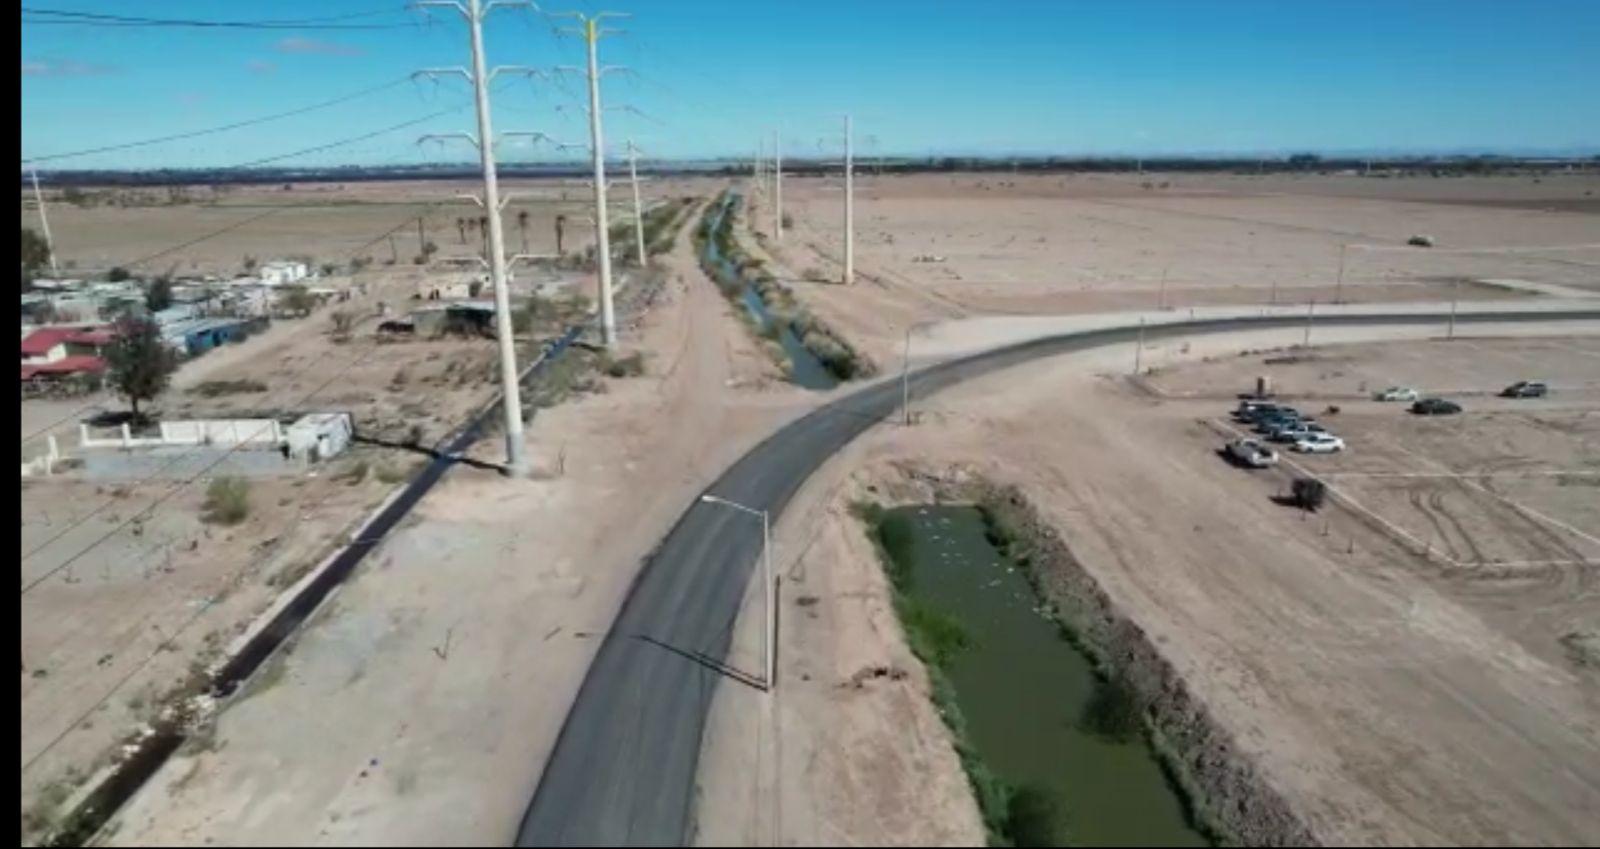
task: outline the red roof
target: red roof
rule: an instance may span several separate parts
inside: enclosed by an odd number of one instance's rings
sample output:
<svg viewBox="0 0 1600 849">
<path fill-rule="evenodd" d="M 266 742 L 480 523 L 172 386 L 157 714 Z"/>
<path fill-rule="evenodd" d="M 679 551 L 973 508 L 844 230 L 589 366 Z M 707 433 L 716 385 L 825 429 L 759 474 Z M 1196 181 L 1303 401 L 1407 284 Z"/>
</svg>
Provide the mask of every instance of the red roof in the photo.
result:
<svg viewBox="0 0 1600 849">
<path fill-rule="evenodd" d="M 97 346 L 107 345 L 112 339 L 115 333 L 109 329 L 99 328 L 57 327 L 45 327 L 36 330 L 21 340 L 21 355 L 26 356 L 38 356 L 46 354 L 57 345 L 64 343 L 76 343 Z"/>
<path fill-rule="evenodd" d="M 54 376 L 84 373 L 97 373 L 105 370 L 106 364 L 101 358 L 89 355 L 68 356 L 55 362 L 36 364 L 21 364 L 21 379 L 26 380 L 36 376 Z"/>
</svg>

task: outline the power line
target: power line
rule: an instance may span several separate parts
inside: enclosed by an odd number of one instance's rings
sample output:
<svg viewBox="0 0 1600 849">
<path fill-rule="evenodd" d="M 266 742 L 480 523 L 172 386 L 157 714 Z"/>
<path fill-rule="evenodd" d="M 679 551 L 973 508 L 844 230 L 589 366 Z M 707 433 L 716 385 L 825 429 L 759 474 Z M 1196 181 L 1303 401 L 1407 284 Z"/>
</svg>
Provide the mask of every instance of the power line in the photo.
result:
<svg viewBox="0 0 1600 849">
<path fill-rule="evenodd" d="M 366 140 L 415 125 L 462 110 L 466 105 L 460 105 L 448 109 L 442 110 L 381 129 L 348 138 L 287 153 L 263 158 L 231 166 L 232 169 L 244 169 L 331 149 Z"/>
<path fill-rule="evenodd" d="M 23 159 L 22 163 L 37 163 L 117 151 L 205 136 L 257 125 L 308 113 L 408 84 L 409 78 L 401 78 L 333 99 L 295 109 L 209 128 L 142 140 L 32 157 Z"/>
<path fill-rule="evenodd" d="M 402 7 L 316 18 L 230 21 L 183 18 L 159 18 L 140 16 L 131 16 L 29 7 L 21 7 L 23 15 L 44 16 L 33 18 L 23 17 L 23 23 L 44 24 L 68 24 L 119 27 L 159 27 L 249 29 L 265 30 L 280 29 L 377 30 L 411 27 L 415 24 L 344 23 L 353 20 L 404 11 Z"/>
<path fill-rule="evenodd" d="M 21 560 L 28 559 L 56 542 L 97 515 L 113 503 L 116 499 L 109 499 L 72 522 L 59 532 L 21 555 Z M 409 213 L 399 224 L 384 231 L 372 239 L 349 251 L 346 255 L 352 258 L 367 248 L 379 242 L 403 228 L 408 227 L 418 216 Z M 156 479 L 164 472 L 204 446 L 196 446 L 179 453 L 152 473 L 134 482 L 132 486 L 140 486 Z M 129 523 L 124 523 L 73 557 L 75 559 L 101 543 Z M 297 379 L 313 367 L 321 364 L 315 360 L 288 377 L 290 382 Z M 434 201 L 423 205 L 419 215 L 424 216 L 443 204 L 439 201 Z M 160 500 L 165 500 L 192 480 L 181 483 Z M 39 580 L 50 577 L 67 563 L 44 574 Z M 319 387 L 300 400 L 300 405 L 304 403 L 322 387 Z M 346 371 L 366 356 L 364 355 L 345 367 Z M 40 582 L 36 581 L 24 588 L 24 592 Z M 151 503 L 150 507 L 156 506 L 160 501 Z M 281 210 L 271 210 L 270 214 Z M 255 220 L 264 216 L 257 216 Z M 287 209 L 294 207 L 283 207 Z"/>
</svg>

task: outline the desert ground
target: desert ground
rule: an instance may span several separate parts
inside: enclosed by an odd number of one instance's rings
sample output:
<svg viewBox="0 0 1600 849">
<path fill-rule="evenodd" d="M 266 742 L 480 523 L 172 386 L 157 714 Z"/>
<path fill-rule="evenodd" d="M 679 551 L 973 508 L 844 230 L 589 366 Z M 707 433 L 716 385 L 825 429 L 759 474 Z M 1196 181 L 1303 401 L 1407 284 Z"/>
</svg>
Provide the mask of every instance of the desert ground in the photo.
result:
<svg viewBox="0 0 1600 849">
<path fill-rule="evenodd" d="M 1594 327 L 1530 340 L 1475 326 L 1453 342 L 1342 348 L 1333 343 L 1393 336 L 1318 330 L 1316 358 L 1271 367 L 1238 351 L 1293 346 L 1298 331 L 1149 346 L 1144 380 L 1125 381 L 1128 351 L 1076 355 L 994 375 L 919 404 L 916 428 L 877 427 L 816 474 L 777 527 L 785 578 L 821 601 L 783 618 L 783 694 L 772 707 L 741 687 L 719 689 L 701 771 L 700 842 L 981 843 L 983 830 L 948 738 L 895 623 L 869 544 L 844 506 L 862 487 L 890 483 L 908 461 L 943 470 L 966 463 L 1027 490 L 1129 615 L 1164 640 L 1172 661 L 1321 835 L 1339 843 L 1595 839 L 1581 812 L 1597 801 L 1595 671 L 1574 666 L 1565 635 L 1594 632 L 1592 580 L 1596 515 L 1583 505 L 1599 392 Z M 176 755 L 107 827 L 114 844 L 509 842 L 592 655 L 644 557 L 708 482 L 778 426 L 854 385 L 819 394 L 793 387 L 697 265 L 686 229 L 663 265 L 669 284 L 649 310 L 624 314 L 623 349 L 645 353 L 643 377 L 612 378 L 530 421 L 531 480 L 460 466 L 219 714 L 204 743 Z M 856 286 L 818 282 L 839 268 L 837 180 L 791 179 L 784 188 L 794 227 L 783 241 L 748 235 L 807 306 L 892 373 L 911 329 L 913 365 L 1040 332 L 1043 324 L 1113 322 L 1132 309 L 1158 317 L 1341 300 L 1357 308 L 1404 302 L 1560 303 L 1600 291 L 1600 235 L 1592 175 L 1437 180 L 1169 175 L 1065 176 L 859 176 Z M 1249 476 L 1216 460 L 1226 395 L 1267 367 L 1281 388 L 1340 405 L 1352 452 L 1310 461 L 1355 502 L 1380 504 L 1393 530 L 1336 510 L 1326 532 L 1270 502 L 1282 474 Z M 234 270 L 244 254 L 387 255 L 386 228 L 415 241 L 416 210 L 452 193 L 430 185 L 357 187 L 315 194 L 321 207 L 265 216 L 180 252 L 189 267 Z M 444 428 L 493 387 L 455 384 L 477 350 L 373 343 L 374 362 L 327 388 L 368 418 Z M 245 220 L 272 189 L 240 189 L 217 200 L 231 218 L 196 230 L 203 208 L 61 209 L 97 239 L 74 249 L 84 265 L 116 263 Z M 184 386 L 245 373 L 309 389 L 277 374 L 362 350 L 363 342 L 333 343 L 320 313 L 298 330 L 288 325 Z M 1418 423 L 1361 399 L 1381 382 L 1459 394 L 1469 413 L 1452 421 Z M 1476 395 L 1530 375 L 1552 381 L 1551 398 L 1515 406 Z M 561 186 L 524 187 L 554 202 L 532 211 L 530 250 L 550 250 Z M 712 196 L 728 183 L 702 178 L 656 184 L 662 194 Z M 458 244 L 454 208 L 426 222 L 445 254 Z M 906 678 L 844 687 L 864 666 L 903 668 Z M 753 668 L 756 637 L 742 616 L 733 664 Z M 124 240 L 117 225 L 148 213 L 159 231 Z M 24 407 L 24 431 L 72 411 Z M 1172 532 L 1163 519 L 1177 510 L 1209 532 Z M 472 454 L 495 461 L 499 441 L 484 439 Z M 744 219 L 764 231 L 763 195 Z M 1359 477 L 1388 465 L 1415 478 Z M 1435 249 L 1403 248 L 1418 233 L 1434 237 Z M 1221 530 L 1258 527 L 1268 543 Z M 1487 581 L 1461 565 L 1494 562 Z M 1420 555 L 1405 535 L 1436 543 Z"/>
<path fill-rule="evenodd" d="M 984 837 L 971 802 L 949 804 L 947 781 L 960 775 L 953 751 L 931 751 L 919 664 L 903 643 L 876 555 L 851 504 L 916 491 L 915 476 L 961 473 L 1017 484 L 1057 527 L 1087 571 L 1156 643 L 1321 840 L 1335 844 L 1533 844 L 1594 842 L 1600 791 L 1600 666 L 1572 646 L 1593 644 L 1600 625 L 1593 582 L 1600 566 L 1600 517 L 1588 495 L 1600 481 L 1594 446 L 1600 436 L 1599 347 L 1590 327 L 1574 338 L 1488 337 L 1451 341 L 1385 342 L 1382 331 L 1343 331 L 1312 350 L 1295 366 L 1263 365 L 1288 340 L 1282 332 L 1171 340 L 1153 347 L 1154 377 L 1132 381 L 1121 350 L 1062 356 L 980 379 L 916 404 L 917 425 L 877 427 L 808 481 L 775 533 L 784 596 L 778 696 L 730 685 L 719 691 L 701 770 L 701 843 L 980 843 Z M 1273 501 L 1291 475 L 1238 470 L 1217 457 L 1234 397 L 1267 370 L 1287 398 L 1340 405 L 1326 421 L 1352 443 L 1348 454 L 1294 459 L 1352 498 L 1312 520 Z M 1378 376 L 1468 391 L 1498 390 L 1503 375 L 1526 373 L 1529 355 L 1554 365 L 1564 390 L 1540 403 L 1466 396 L 1467 413 L 1447 420 L 1423 419 L 1365 397 Z M 751 592 L 739 626 L 734 665 L 760 663 L 760 597 Z M 1484 367 L 1468 381 L 1456 365 L 1464 346 Z M 912 672 L 903 678 L 860 675 L 878 666 Z"/>
</svg>

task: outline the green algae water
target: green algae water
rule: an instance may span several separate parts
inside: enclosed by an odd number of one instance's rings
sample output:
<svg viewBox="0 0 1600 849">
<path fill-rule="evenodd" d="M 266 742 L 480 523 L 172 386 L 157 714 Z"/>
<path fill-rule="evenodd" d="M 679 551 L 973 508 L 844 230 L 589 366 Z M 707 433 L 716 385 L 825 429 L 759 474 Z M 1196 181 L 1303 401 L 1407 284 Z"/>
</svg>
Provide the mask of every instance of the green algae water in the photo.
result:
<svg viewBox="0 0 1600 849">
<path fill-rule="evenodd" d="M 981 512 L 971 506 L 911 506 L 885 510 L 880 528 L 903 595 L 920 608 L 958 624 L 966 634 L 965 646 L 949 653 L 943 668 L 965 720 L 967 744 L 992 773 L 1012 788 L 1028 788 L 1032 808 L 1054 821 L 1048 831 L 1078 845 L 1141 846 L 1206 846 L 1208 841 L 1188 823 L 1185 807 L 1139 733 L 1118 740 L 1084 730 L 1086 710 L 1097 696 L 1104 705 L 1107 686 L 1095 676 L 1091 661 L 1061 635 L 1055 623 L 1039 610 L 1041 604 L 1021 569 L 1004 557 L 989 541 Z"/>
</svg>

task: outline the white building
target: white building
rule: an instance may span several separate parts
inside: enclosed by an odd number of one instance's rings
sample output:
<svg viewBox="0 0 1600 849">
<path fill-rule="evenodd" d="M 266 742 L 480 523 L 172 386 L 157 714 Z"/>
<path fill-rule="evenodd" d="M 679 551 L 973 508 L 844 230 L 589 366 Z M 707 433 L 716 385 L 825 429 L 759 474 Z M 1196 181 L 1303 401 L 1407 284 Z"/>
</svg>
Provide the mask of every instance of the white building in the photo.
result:
<svg viewBox="0 0 1600 849">
<path fill-rule="evenodd" d="M 309 270 L 306 263 L 297 261 L 273 261 L 262 265 L 258 270 L 258 275 L 262 283 L 273 286 L 293 284 L 306 279 L 309 275 Z"/>
</svg>

